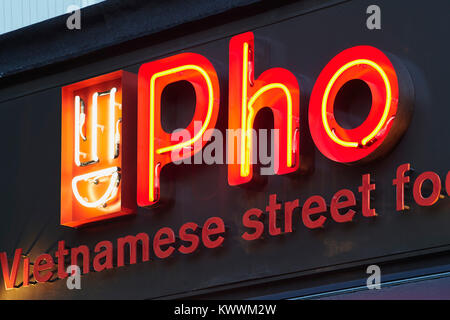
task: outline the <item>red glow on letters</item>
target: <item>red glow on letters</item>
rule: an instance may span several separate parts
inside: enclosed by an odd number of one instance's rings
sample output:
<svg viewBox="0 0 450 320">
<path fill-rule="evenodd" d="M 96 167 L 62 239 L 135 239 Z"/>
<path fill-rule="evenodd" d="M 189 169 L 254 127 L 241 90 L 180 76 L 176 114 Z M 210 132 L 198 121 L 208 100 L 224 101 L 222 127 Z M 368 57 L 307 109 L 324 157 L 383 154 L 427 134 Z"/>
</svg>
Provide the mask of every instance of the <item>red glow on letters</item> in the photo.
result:
<svg viewBox="0 0 450 320">
<path fill-rule="evenodd" d="M 376 48 L 368 46 L 357 46 L 343 51 L 333 58 L 325 67 L 318 77 L 311 96 L 309 110 L 309 124 L 312 137 L 317 147 L 326 157 L 337 162 L 346 163 L 353 163 L 369 157 L 376 150 L 380 147 L 388 136 L 393 125 L 398 119 L 398 108 L 399 94 L 398 77 L 393 65 L 387 56 Z M 334 104 L 338 91 L 348 82 L 355 79 L 363 80 L 369 87 L 372 95 L 372 105 L 369 115 L 362 124 L 353 129 L 345 129 L 339 125 L 334 116 Z"/>
<path fill-rule="evenodd" d="M 148 206 L 154 204 L 160 199 L 160 173 L 162 168 L 170 162 L 190 157 L 201 150 L 210 136 L 207 130 L 215 127 L 219 108 L 219 83 L 214 67 L 206 58 L 198 54 L 190 53 L 184 53 L 178 55 L 148 63 L 142 65 L 139 71 L 138 90 L 138 162 L 137 201 L 139 206 Z M 184 80 L 190 82 L 195 89 L 196 99 L 195 113 L 191 122 L 186 129 L 192 140 L 175 143 L 171 141 L 171 135 L 163 130 L 161 123 L 161 96 L 164 89 L 167 85 Z M 196 129 L 193 124 L 197 121 L 202 123 L 201 129 Z M 185 152 L 171 152 L 184 149 Z"/>
<path fill-rule="evenodd" d="M 233 185 L 243 184 L 252 180 L 253 173 L 252 166 L 252 147 L 252 134 L 253 122 L 258 111 L 265 107 L 269 107 L 273 113 L 274 121 L 274 128 L 279 130 L 279 143 L 275 138 L 275 153 L 274 157 L 275 173 L 280 175 L 295 172 L 299 167 L 299 101 L 300 90 L 296 77 L 288 70 L 280 68 L 275 68 L 264 71 L 255 81 L 254 76 L 255 64 L 254 60 L 255 50 L 253 33 L 249 32 L 233 37 L 230 42 L 229 63 L 229 128 L 237 133 L 237 141 L 229 138 L 228 149 L 229 158 L 228 171 L 228 184 Z"/>
</svg>

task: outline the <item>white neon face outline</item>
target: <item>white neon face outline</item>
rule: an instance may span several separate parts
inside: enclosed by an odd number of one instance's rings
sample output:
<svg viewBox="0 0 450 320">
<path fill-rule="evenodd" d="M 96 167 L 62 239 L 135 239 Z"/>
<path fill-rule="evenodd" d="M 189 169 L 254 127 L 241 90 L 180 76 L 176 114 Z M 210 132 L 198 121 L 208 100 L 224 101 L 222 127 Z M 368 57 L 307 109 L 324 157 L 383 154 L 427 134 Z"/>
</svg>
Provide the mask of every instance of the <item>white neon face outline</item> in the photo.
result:
<svg viewBox="0 0 450 320">
<path fill-rule="evenodd" d="M 98 120 L 98 99 L 99 95 L 104 95 L 109 94 L 108 135 L 108 159 L 113 160 L 117 157 L 116 152 L 116 147 L 120 142 L 120 138 L 118 130 L 118 126 L 120 119 L 115 123 L 115 110 L 116 104 L 115 97 L 117 90 L 114 86 L 108 93 L 99 94 L 97 91 L 92 95 L 91 134 L 91 148 L 92 160 L 88 162 L 80 162 L 80 136 L 82 136 L 81 118 L 81 100 L 80 96 L 75 96 L 75 129 L 74 157 L 75 162 L 78 167 L 90 165 L 99 162 L 98 153 L 98 142 L 97 131 L 99 127 Z M 72 190 L 75 197 L 78 202 L 85 207 L 92 208 L 105 206 L 108 201 L 114 198 L 117 194 L 120 180 L 119 167 L 112 167 L 77 176 L 72 179 Z M 110 182 L 106 191 L 101 198 L 93 202 L 86 201 L 79 193 L 77 186 L 78 182 L 92 180 L 94 181 L 106 176 L 110 176 Z"/>
<path fill-rule="evenodd" d="M 74 154 L 74 160 L 77 166 L 81 166 L 80 157 L 80 98 L 79 96 L 75 96 L 75 129 Z"/>
<path fill-rule="evenodd" d="M 115 96 L 117 89 L 113 87 L 110 91 L 109 108 L 109 122 L 108 124 L 110 129 L 108 131 L 108 143 L 109 141 L 108 155 L 109 159 L 113 160 L 115 157 L 115 104 Z"/>
<path fill-rule="evenodd" d="M 99 126 L 98 123 L 98 99 L 99 93 L 95 92 L 92 96 L 92 105 L 91 128 L 91 139 L 92 141 L 91 146 L 92 162 L 99 162 L 98 153 L 98 143 L 97 130 Z M 75 96 L 75 132 L 74 159 L 77 166 L 82 166 L 88 164 L 80 162 L 80 136 L 84 137 L 81 131 L 81 99 L 79 96 Z M 110 97 L 109 102 L 109 115 L 108 124 L 109 128 L 116 128 L 115 117 L 115 105 L 116 107 L 115 97 L 117 90 L 114 86 L 109 92 Z M 108 142 L 109 146 L 108 151 L 108 158 L 112 160 L 116 158 L 115 152 L 117 142 L 116 142 L 117 131 L 113 129 L 108 131 Z"/>
<path fill-rule="evenodd" d="M 119 173 L 120 169 L 119 167 L 112 167 L 88 173 L 83 175 L 77 176 L 72 179 L 72 190 L 75 197 L 80 204 L 86 207 L 91 208 L 101 207 L 105 205 L 108 201 L 114 197 L 114 195 L 117 191 L 120 179 Z M 89 202 L 82 198 L 78 191 L 77 184 L 81 181 L 96 180 L 101 177 L 105 177 L 107 176 L 111 176 L 110 182 L 106 191 L 101 198 L 93 202 Z"/>
</svg>

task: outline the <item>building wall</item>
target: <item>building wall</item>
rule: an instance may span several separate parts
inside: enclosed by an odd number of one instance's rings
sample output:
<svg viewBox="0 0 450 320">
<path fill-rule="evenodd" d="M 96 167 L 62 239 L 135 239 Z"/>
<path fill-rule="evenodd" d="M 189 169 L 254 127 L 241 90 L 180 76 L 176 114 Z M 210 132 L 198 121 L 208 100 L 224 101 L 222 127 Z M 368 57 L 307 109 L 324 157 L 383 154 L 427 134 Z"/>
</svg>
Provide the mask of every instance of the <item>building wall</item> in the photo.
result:
<svg viewBox="0 0 450 320">
<path fill-rule="evenodd" d="M 366 267 L 374 263 L 381 267 L 383 281 L 391 281 L 450 271 L 449 198 L 445 197 L 435 206 L 422 208 L 412 204 L 410 212 L 396 213 L 392 182 L 398 165 L 410 161 L 418 174 L 430 170 L 444 177 L 448 171 L 449 109 L 445 79 L 449 46 L 445 41 L 450 22 L 446 18 L 450 3 L 441 1 L 424 9 L 422 1 L 378 1 L 383 10 L 383 31 L 371 31 L 366 28 L 366 8 L 373 2 L 369 0 L 336 1 L 303 0 L 270 8 L 252 5 L 253 0 L 191 0 L 158 2 L 112 0 L 85 9 L 82 32 L 66 30 L 64 17 L 58 17 L 34 27 L 0 36 L 0 45 L 10 49 L 0 51 L 0 136 L 4 137 L 0 167 L 5 168 L 0 185 L 2 198 L 0 248 L 11 259 L 16 248 L 23 248 L 25 254 L 33 259 L 43 253 L 54 254 L 60 239 L 73 248 L 87 244 L 92 249 L 99 240 L 115 241 L 119 237 L 147 232 L 153 236 L 160 227 L 177 228 L 188 220 L 201 224 L 215 214 L 225 219 L 228 231 L 225 245 L 216 251 L 203 249 L 194 256 L 177 256 L 169 260 L 152 260 L 101 272 L 82 275 L 83 291 L 69 291 L 62 280 L 6 291 L 0 289 L 0 298 L 55 298 L 59 299 L 108 298 L 177 298 L 181 297 L 236 298 L 262 297 L 277 294 L 277 298 L 301 297 L 363 286 L 367 278 Z M 347 48 L 363 44 L 372 45 L 395 55 L 407 65 L 416 89 L 415 111 L 412 124 L 396 148 L 382 159 L 363 166 L 346 166 L 334 163 L 315 150 L 315 173 L 301 177 L 271 176 L 266 186 L 258 191 L 227 186 L 226 166 L 209 167 L 175 172 L 174 190 L 178 192 L 174 206 L 155 212 L 141 207 L 134 216 L 76 230 L 60 226 L 61 87 L 120 69 L 136 74 L 142 64 L 186 51 L 202 54 L 212 61 L 220 77 L 221 91 L 221 113 L 218 128 L 224 132 L 227 125 L 228 46 L 231 36 L 253 30 L 257 40 L 256 74 L 275 66 L 287 68 L 296 74 L 307 95 L 322 69 L 332 57 Z M 285 237 L 265 239 L 254 244 L 242 241 L 242 213 L 253 207 L 264 210 L 270 194 L 278 193 L 280 201 L 303 200 L 313 194 L 321 194 L 329 201 L 335 191 L 346 187 L 356 191 L 365 173 L 373 173 L 378 192 L 373 203 L 380 215 L 370 221 L 359 213 L 353 223 L 339 224 L 332 221 L 322 230 L 308 230 L 301 225 L 300 210 L 295 213 L 296 231 Z M 440 265 L 445 267 L 429 272 L 422 269 Z"/>
</svg>

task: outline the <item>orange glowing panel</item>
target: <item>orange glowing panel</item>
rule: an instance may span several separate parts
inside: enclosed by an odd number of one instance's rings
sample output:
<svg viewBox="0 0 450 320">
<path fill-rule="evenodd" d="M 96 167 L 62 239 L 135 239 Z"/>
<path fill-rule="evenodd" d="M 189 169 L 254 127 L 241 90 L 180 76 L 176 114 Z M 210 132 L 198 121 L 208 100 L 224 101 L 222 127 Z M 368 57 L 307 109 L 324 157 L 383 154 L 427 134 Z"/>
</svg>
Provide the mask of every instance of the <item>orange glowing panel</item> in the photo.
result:
<svg viewBox="0 0 450 320">
<path fill-rule="evenodd" d="M 135 212 L 135 161 L 136 135 L 135 131 L 136 121 L 136 88 L 137 76 L 126 72 L 119 71 L 69 85 L 62 88 L 62 141 L 61 164 L 61 225 L 76 227 L 92 222 L 129 214 Z"/>
<path fill-rule="evenodd" d="M 138 174 L 137 201 L 139 206 L 151 206 L 160 199 L 160 171 L 166 165 L 174 161 L 190 157 L 202 149 L 211 135 L 210 129 L 214 128 L 217 119 L 219 107 L 219 84 L 216 72 L 211 63 L 204 57 L 198 54 L 190 53 L 185 53 L 148 63 L 142 65 L 139 71 L 138 88 Z M 167 85 L 183 80 L 190 82 L 195 90 L 196 98 L 195 112 L 191 122 L 185 129 L 190 137 L 184 141 L 171 142 L 171 134 L 163 130 L 161 122 L 161 96 L 164 89 Z"/>
<path fill-rule="evenodd" d="M 252 31 L 233 37 L 230 41 L 229 64 L 229 129 L 233 130 L 235 139 L 228 139 L 228 185 L 240 185 L 251 181 L 253 176 L 253 164 L 256 159 L 252 159 L 253 153 L 253 142 L 252 135 L 253 123 L 256 115 L 263 107 L 269 107 L 273 113 L 275 130 L 279 130 L 279 139 L 275 139 L 275 155 L 273 155 L 275 174 L 286 174 L 296 171 L 299 167 L 300 158 L 299 153 L 299 111 L 300 91 L 296 77 L 288 70 L 280 68 L 273 68 L 265 71 L 255 81 L 254 76 L 255 67 L 254 62 L 254 37 Z"/>
<path fill-rule="evenodd" d="M 309 124 L 312 137 L 317 147 L 324 155 L 332 160 L 343 163 L 352 163 L 371 160 L 384 153 L 394 145 L 406 129 L 410 119 L 413 93 L 412 82 L 406 69 L 394 56 L 389 57 L 380 50 L 370 46 L 358 46 L 346 50 L 340 53 L 329 62 L 318 77 L 311 96 L 309 110 Z M 362 124 L 352 129 L 345 129 L 335 120 L 335 100 L 339 91 L 345 84 L 354 79 L 363 80 L 370 89 L 372 100 L 371 110 Z"/>
</svg>

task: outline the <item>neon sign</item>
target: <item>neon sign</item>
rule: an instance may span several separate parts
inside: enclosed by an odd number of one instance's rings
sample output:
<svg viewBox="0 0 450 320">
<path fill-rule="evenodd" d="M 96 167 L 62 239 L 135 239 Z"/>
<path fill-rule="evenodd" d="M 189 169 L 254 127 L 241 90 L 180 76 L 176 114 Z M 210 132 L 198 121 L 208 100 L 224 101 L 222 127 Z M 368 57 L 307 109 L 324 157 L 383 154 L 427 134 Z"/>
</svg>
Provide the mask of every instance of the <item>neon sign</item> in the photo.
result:
<svg viewBox="0 0 450 320">
<path fill-rule="evenodd" d="M 170 162 L 191 156 L 203 148 L 206 142 L 203 138 L 207 138 L 208 133 L 207 129 L 214 128 L 217 119 L 219 106 L 219 82 L 214 68 L 210 62 L 203 56 L 191 53 L 186 53 L 142 65 L 139 72 L 138 123 L 138 184 L 137 201 L 140 206 L 148 206 L 157 202 L 160 197 L 160 173 L 162 168 Z M 167 85 L 182 80 L 188 81 L 194 86 L 196 97 L 196 104 L 194 117 L 186 129 L 192 139 L 171 145 L 170 134 L 164 131 L 161 124 L 161 98 L 162 92 Z M 203 123 L 198 130 L 194 125 L 195 121 Z M 179 153 L 171 152 L 182 149 L 187 152 Z"/>
<path fill-rule="evenodd" d="M 238 185 L 251 181 L 253 175 L 252 168 L 252 135 L 251 131 L 256 114 L 264 107 L 269 107 L 274 115 L 274 127 L 280 131 L 280 145 L 274 148 L 280 151 L 275 154 L 275 173 L 280 175 L 297 171 L 299 167 L 300 156 L 297 147 L 299 143 L 299 110 L 300 91 L 296 77 L 288 70 L 280 68 L 275 68 L 265 71 L 258 79 L 254 80 L 254 57 L 255 53 L 253 33 L 249 32 L 233 37 L 230 42 L 229 81 L 229 129 L 237 130 L 239 143 L 229 140 L 228 150 L 234 149 L 234 152 L 229 152 L 230 157 L 237 155 L 238 161 L 230 159 L 228 167 L 228 181 L 230 185 Z"/>
<path fill-rule="evenodd" d="M 133 171 L 133 157 L 128 154 L 124 157 L 122 154 L 128 143 L 134 144 L 132 131 L 129 127 L 136 121 L 133 112 L 133 105 L 121 103 L 123 101 L 132 102 L 134 93 L 132 87 L 133 75 L 119 71 L 70 85 L 63 88 L 62 99 L 62 150 L 61 173 L 61 224 L 72 227 L 76 227 L 91 222 L 115 217 L 132 213 L 135 207 L 135 200 L 129 182 L 134 180 Z M 122 169 L 125 163 L 129 164 L 125 173 Z"/>
<path fill-rule="evenodd" d="M 357 46 L 343 51 L 332 59 L 325 67 L 317 79 L 311 95 L 308 119 L 312 137 L 319 150 L 329 159 L 342 163 L 353 163 L 363 160 L 372 160 L 395 143 L 406 129 L 410 119 L 412 105 L 411 100 L 413 95 L 412 82 L 407 72 L 398 61 L 389 59 L 382 51 L 370 46 Z M 340 89 L 348 82 L 356 79 L 361 80 L 369 86 L 372 99 L 372 103 L 369 114 L 362 124 L 352 129 L 346 129 L 339 125 L 334 116 L 335 100 Z M 403 85 L 399 87 L 399 77 Z M 397 68 L 394 68 L 393 60 L 396 64 Z"/>
<path fill-rule="evenodd" d="M 161 171 L 167 164 L 190 157 L 203 149 L 216 125 L 220 106 L 219 78 L 211 62 L 203 56 L 195 53 L 184 53 L 143 64 L 139 70 L 137 90 L 125 85 L 125 72 L 118 72 L 77 83 L 63 88 L 62 181 L 62 207 L 61 224 L 72 227 L 134 212 L 133 202 L 143 207 L 155 205 L 161 198 Z M 407 71 L 398 60 L 371 46 L 357 46 L 340 52 L 328 63 L 318 77 L 311 95 L 308 112 L 309 127 L 313 141 L 321 153 L 331 160 L 346 164 L 372 160 L 391 149 L 406 129 L 410 120 L 413 95 L 412 82 Z M 255 76 L 255 49 L 253 33 L 249 32 L 231 38 L 229 49 L 229 76 L 228 129 L 238 131 L 237 142 L 228 140 L 228 184 L 234 186 L 249 183 L 253 178 L 253 142 L 251 133 L 256 114 L 267 106 L 273 114 L 274 128 L 278 130 L 280 138 L 276 143 L 274 158 L 274 173 L 280 175 L 292 173 L 299 170 L 302 159 L 300 152 L 300 131 L 308 128 L 300 128 L 300 85 L 294 74 L 285 69 L 275 67 L 265 71 L 259 76 Z M 190 138 L 173 142 L 170 133 L 163 130 L 161 120 L 161 98 L 163 90 L 169 85 L 182 80 L 189 82 L 194 88 L 196 100 L 194 116 L 185 130 Z M 344 129 L 335 119 L 335 101 L 339 91 L 346 83 L 356 79 L 364 81 L 370 89 L 372 102 L 369 114 L 362 124 L 352 129 Z M 134 110 L 133 93 L 138 102 L 137 138 L 133 136 L 136 125 L 133 116 L 126 116 L 127 109 Z M 125 163 L 122 148 L 126 145 L 133 146 L 133 138 L 138 147 L 129 150 L 129 162 Z M 369 176 L 365 178 L 360 192 L 368 193 L 373 190 Z M 334 200 L 337 204 L 344 197 L 350 203 L 354 200 L 347 194 L 339 194 Z M 366 217 L 376 215 L 368 203 L 364 203 Z M 136 167 L 132 156 L 137 151 L 137 178 L 133 181 Z M 131 187 L 125 189 L 124 183 L 132 184 L 137 182 L 137 190 Z M 424 204 L 434 200 L 423 199 Z"/>
</svg>

